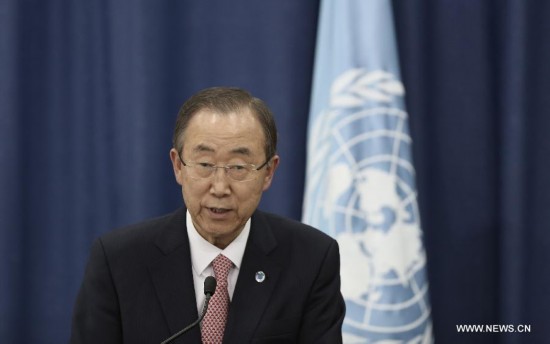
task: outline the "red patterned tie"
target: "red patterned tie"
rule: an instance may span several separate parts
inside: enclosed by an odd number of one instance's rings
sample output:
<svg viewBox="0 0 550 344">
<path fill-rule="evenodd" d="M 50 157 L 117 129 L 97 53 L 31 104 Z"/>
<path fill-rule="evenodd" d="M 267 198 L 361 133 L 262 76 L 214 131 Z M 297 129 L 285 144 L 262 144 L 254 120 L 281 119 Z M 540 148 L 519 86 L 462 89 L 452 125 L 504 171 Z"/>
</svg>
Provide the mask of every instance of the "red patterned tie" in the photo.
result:
<svg viewBox="0 0 550 344">
<path fill-rule="evenodd" d="M 216 290 L 210 301 L 207 313 L 204 318 L 201 329 L 202 341 L 205 344 L 222 344 L 229 306 L 228 282 L 227 280 L 228 274 L 233 265 L 230 259 L 221 254 L 220 253 L 212 262 L 214 272 L 217 282 Z"/>
</svg>

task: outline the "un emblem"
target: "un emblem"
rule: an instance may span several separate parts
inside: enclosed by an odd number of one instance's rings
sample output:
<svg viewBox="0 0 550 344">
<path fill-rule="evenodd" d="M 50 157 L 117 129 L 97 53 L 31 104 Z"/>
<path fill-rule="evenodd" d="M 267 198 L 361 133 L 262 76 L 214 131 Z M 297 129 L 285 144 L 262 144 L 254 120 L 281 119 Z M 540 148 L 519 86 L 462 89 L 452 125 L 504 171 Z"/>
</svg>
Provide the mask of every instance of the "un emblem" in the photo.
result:
<svg viewBox="0 0 550 344">
<path fill-rule="evenodd" d="M 383 71 L 368 71 L 364 69 L 350 69 L 334 80 L 331 90 L 330 106 L 315 118 L 310 133 L 306 196 L 303 220 L 335 237 L 340 244 L 342 292 L 346 301 L 347 313 L 343 328 L 345 343 L 432 343 L 425 253 L 423 248 L 414 179 L 414 169 L 411 162 L 411 139 L 408 133 L 407 114 L 403 109 L 403 85 L 394 75 Z"/>
</svg>

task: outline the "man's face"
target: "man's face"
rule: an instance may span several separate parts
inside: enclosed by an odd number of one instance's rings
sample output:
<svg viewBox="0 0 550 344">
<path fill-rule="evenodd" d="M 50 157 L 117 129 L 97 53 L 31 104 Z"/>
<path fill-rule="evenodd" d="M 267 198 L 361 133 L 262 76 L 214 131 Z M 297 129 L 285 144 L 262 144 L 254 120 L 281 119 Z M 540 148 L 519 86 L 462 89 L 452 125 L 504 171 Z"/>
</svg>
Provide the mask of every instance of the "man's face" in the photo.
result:
<svg viewBox="0 0 550 344">
<path fill-rule="evenodd" d="M 236 238 L 258 205 L 263 191 L 268 189 L 279 161 L 279 156 L 273 157 L 270 163 L 255 173 L 255 179 L 247 181 L 235 181 L 227 176 L 225 169 L 218 169 L 207 179 L 194 179 L 190 177 L 188 167 L 183 166 L 176 150 L 172 149 L 170 153 L 176 179 L 181 186 L 184 201 L 191 215 L 194 225 L 201 236 L 218 247 L 224 248 Z M 201 110 L 191 119 L 184 133 L 181 158 L 185 161 L 212 163 L 216 165 L 239 164 L 253 164 L 259 167 L 266 161 L 264 133 L 260 124 L 249 109 L 242 109 L 237 113 L 221 114 L 207 110 Z"/>
</svg>

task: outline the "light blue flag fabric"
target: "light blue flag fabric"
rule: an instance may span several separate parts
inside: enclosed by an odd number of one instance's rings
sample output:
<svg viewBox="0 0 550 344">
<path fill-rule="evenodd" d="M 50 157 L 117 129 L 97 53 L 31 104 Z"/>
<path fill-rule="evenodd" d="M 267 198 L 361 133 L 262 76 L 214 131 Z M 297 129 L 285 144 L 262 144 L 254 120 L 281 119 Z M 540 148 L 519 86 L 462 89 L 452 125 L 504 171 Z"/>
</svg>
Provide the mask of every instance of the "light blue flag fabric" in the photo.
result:
<svg viewBox="0 0 550 344">
<path fill-rule="evenodd" d="M 404 88 L 400 79 L 391 3 L 387 0 L 323 0 L 321 6 L 308 137 L 308 159 L 303 221 L 326 232 L 338 240 L 340 246 L 342 289 L 347 308 L 343 331 L 344 343 L 433 343 L 425 258 L 411 155 L 411 140 L 404 103 Z"/>
</svg>

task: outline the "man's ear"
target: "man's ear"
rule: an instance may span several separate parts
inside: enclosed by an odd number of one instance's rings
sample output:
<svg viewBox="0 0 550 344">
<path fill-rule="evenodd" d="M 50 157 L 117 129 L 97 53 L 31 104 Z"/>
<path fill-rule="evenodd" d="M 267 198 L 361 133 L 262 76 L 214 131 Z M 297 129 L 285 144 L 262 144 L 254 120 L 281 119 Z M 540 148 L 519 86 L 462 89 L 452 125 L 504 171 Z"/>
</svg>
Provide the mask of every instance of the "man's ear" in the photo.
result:
<svg viewBox="0 0 550 344">
<path fill-rule="evenodd" d="M 172 162 L 174 174 L 176 180 L 178 184 L 182 185 L 183 181 L 182 177 L 182 173 L 183 165 L 179 157 L 179 155 L 176 149 L 172 148 L 170 151 L 170 158 Z"/>
<path fill-rule="evenodd" d="M 271 159 L 271 160 L 265 167 L 267 172 L 266 176 L 264 178 L 263 191 L 267 190 L 270 186 L 272 182 L 274 175 L 275 172 L 278 166 L 280 161 L 280 157 L 278 155 L 274 155 Z"/>
</svg>

